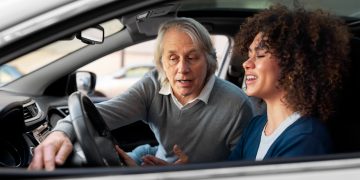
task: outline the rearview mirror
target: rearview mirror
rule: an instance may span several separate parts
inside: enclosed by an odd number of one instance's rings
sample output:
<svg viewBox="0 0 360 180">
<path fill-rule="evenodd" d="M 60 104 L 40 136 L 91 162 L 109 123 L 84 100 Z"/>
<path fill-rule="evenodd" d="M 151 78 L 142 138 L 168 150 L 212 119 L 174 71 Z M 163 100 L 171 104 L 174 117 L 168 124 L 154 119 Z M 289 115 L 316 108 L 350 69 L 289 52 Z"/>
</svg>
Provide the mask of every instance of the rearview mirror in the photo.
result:
<svg viewBox="0 0 360 180">
<path fill-rule="evenodd" d="M 81 31 L 81 32 L 76 35 L 77 38 L 83 42 L 87 44 L 92 44 L 90 45 L 103 43 L 104 37 L 104 28 L 99 25 L 97 26 L 91 27 Z"/>
</svg>

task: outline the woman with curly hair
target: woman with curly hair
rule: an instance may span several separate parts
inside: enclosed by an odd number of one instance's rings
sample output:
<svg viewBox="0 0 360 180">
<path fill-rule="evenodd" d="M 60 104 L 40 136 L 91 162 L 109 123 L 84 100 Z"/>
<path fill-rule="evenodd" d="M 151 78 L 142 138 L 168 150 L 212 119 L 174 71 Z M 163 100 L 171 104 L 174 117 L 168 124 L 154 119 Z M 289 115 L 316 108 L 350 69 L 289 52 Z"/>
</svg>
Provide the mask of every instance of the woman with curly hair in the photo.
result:
<svg viewBox="0 0 360 180">
<path fill-rule="evenodd" d="M 320 10 L 312 11 L 307 11 L 300 7 L 291 10 L 281 5 L 275 5 L 247 19 L 236 36 L 235 53 L 248 54 L 248 59 L 244 62 L 246 91 L 248 95 L 260 98 L 266 103 L 267 109 L 264 115 L 254 117 L 243 134 L 235 149 L 229 157 L 230 160 L 260 160 L 278 157 L 292 157 L 332 153 L 332 144 L 324 122 L 330 118 L 334 107 L 334 101 L 341 86 L 343 75 L 346 71 L 350 36 L 347 27 L 339 18 Z"/>
</svg>

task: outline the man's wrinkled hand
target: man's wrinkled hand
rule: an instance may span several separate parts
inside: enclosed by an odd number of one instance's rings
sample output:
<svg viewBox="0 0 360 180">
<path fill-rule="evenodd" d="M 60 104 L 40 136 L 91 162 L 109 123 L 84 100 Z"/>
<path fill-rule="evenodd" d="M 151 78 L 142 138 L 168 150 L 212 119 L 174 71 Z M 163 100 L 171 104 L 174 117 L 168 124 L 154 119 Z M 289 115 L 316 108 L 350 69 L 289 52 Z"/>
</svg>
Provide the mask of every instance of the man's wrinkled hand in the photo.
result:
<svg viewBox="0 0 360 180">
<path fill-rule="evenodd" d="M 65 162 L 67 158 L 71 153 L 73 149 L 73 146 L 70 140 L 65 134 L 65 133 L 59 131 L 55 131 L 48 135 L 44 141 L 37 146 L 34 150 L 34 155 L 32 159 L 32 161 L 28 168 L 28 170 L 40 170 L 44 169 L 48 171 L 51 171 L 55 169 L 56 165 L 63 165 Z"/>
</svg>

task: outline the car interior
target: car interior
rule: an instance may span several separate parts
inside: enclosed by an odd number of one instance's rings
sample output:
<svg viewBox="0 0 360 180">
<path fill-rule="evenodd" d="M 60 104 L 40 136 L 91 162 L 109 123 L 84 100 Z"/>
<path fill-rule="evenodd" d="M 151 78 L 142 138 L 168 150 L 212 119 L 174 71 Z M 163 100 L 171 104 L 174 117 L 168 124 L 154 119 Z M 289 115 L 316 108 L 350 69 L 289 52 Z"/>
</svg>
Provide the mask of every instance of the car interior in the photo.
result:
<svg viewBox="0 0 360 180">
<path fill-rule="evenodd" d="M 146 2 L 139 1 L 145 8 L 134 11 L 135 7 L 121 8 L 124 4 L 117 2 L 106 5 L 101 8 L 84 13 L 80 16 L 71 18 L 56 25 L 48 27 L 5 47 L 1 48 L 1 62 L 9 61 L 58 40 L 63 40 L 89 27 L 96 27 L 103 22 L 116 18 L 124 25 L 123 29 L 105 38 L 101 44 L 88 45 L 47 65 L 0 88 L 0 94 L 2 98 L 0 104 L 0 167 L 19 168 L 26 168 L 31 161 L 33 149 L 46 137 L 58 120 L 69 114 L 68 104 L 68 98 L 70 94 L 78 90 L 75 77 L 76 71 L 85 65 L 104 56 L 132 45 L 156 38 L 158 28 L 161 23 L 176 17 L 191 17 L 202 23 L 212 34 L 224 35 L 229 38 L 229 47 L 224 55 L 222 63 L 219 67 L 218 76 L 229 81 L 242 89 L 244 72 L 242 66 L 245 59 L 232 52 L 233 38 L 238 31 L 240 25 L 246 17 L 253 15 L 258 10 L 246 11 L 211 8 L 211 3 L 207 4 L 210 8 L 196 9 L 196 2 L 181 3 L 177 1 L 146 6 Z M 360 134 L 358 130 L 360 123 L 357 118 L 357 102 L 360 102 L 359 86 L 360 78 L 360 22 L 353 19 L 344 18 L 352 33 L 349 72 L 346 76 L 341 95 L 338 100 L 335 114 L 327 124 L 333 139 L 336 153 L 319 157 L 308 157 L 286 160 L 282 159 L 265 162 L 225 162 L 201 165 L 189 165 L 178 169 L 203 168 L 211 168 L 225 166 L 241 166 L 271 163 L 294 162 L 360 157 Z M 147 144 L 156 145 L 157 143 L 151 130 L 145 123 L 139 121 L 132 124 L 112 130 L 111 134 L 125 151 L 129 151 L 141 144 Z M 152 168 L 133 171 L 165 171 L 177 167 L 162 167 L 161 169 Z M 257 114 L 264 112 L 264 105 L 257 99 L 253 98 L 254 103 L 258 104 Z M 89 94 L 90 98 L 94 104 L 106 100 Z M 74 158 L 72 162 L 68 162 L 65 167 L 79 166 L 78 164 L 74 165 Z M 24 91 L 13 91 L 16 89 L 24 89 Z M 33 81 L 38 78 L 43 81 Z M 93 85 L 97 82 L 93 80 Z"/>
</svg>

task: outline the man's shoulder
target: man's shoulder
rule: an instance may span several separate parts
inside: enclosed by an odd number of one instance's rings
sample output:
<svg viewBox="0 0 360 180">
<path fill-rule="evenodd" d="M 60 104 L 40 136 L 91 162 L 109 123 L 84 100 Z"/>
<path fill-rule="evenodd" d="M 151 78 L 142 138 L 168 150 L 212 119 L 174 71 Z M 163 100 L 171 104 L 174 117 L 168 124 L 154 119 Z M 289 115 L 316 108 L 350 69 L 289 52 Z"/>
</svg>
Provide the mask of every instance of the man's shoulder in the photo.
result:
<svg viewBox="0 0 360 180">
<path fill-rule="evenodd" d="M 138 81 L 128 90 L 136 90 L 141 91 L 148 92 L 151 94 L 154 92 L 158 92 L 160 89 L 160 82 L 158 79 L 158 71 L 156 70 L 152 70 L 148 72 Z"/>
<path fill-rule="evenodd" d="M 151 70 L 144 75 L 144 78 L 151 78 L 158 79 L 159 73 L 157 69 L 153 69 Z"/>
<path fill-rule="evenodd" d="M 210 97 L 212 101 L 211 102 L 218 104 L 218 103 L 222 103 L 225 105 L 234 107 L 243 108 L 244 103 L 245 104 L 250 107 L 252 107 L 252 104 L 249 98 L 242 89 L 241 89 L 232 83 L 228 81 L 218 78 L 216 78 Z"/>
<path fill-rule="evenodd" d="M 226 80 L 216 77 L 216 78 L 213 89 L 217 92 L 215 93 L 219 93 L 226 96 L 234 96 L 247 97 L 247 96 L 243 90 L 234 84 Z"/>
<path fill-rule="evenodd" d="M 145 74 L 142 78 L 143 83 L 148 84 L 148 83 L 155 84 L 159 85 L 160 84 L 159 77 L 159 72 L 155 69 L 154 69 L 150 71 Z"/>
</svg>

